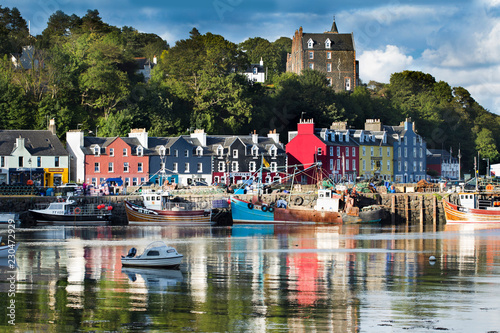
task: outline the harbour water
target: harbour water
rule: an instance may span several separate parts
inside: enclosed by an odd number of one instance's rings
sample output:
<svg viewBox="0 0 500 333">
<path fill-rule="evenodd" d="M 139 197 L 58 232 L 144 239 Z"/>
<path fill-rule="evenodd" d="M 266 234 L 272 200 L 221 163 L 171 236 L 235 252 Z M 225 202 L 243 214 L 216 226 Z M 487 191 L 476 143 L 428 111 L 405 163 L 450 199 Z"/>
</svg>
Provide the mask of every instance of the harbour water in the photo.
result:
<svg viewBox="0 0 500 333">
<path fill-rule="evenodd" d="M 500 331 L 500 227 L 448 227 L 439 231 L 414 230 L 402 227 L 372 225 L 320 226 L 238 226 L 229 227 L 192 226 L 146 227 L 53 227 L 16 229 L 15 236 L 20 245 L 17 255 L 17 268 L 9 268 L 6 262 L 0 262 L 0 329 L 6 332 L 339 332 L 489 332 Z M 180 270 L 122 268 L 120 258 L 132 247 L 142 250 L 151 242 L 160 238 L 184 255 Z M 6 231 L 0 230 L 5 239 Z"/>
</svg>

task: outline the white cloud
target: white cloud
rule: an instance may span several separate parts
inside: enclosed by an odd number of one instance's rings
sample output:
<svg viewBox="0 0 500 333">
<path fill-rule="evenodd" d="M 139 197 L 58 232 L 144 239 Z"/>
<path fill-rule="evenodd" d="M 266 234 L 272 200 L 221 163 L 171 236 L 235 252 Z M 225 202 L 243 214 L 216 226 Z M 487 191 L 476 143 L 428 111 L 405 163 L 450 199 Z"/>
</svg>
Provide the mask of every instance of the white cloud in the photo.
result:
<svg viewBox="0 0 500 333">
<path fill-rule="evenodd" d="M 401 48 L 393 45 L 386 45 L 384 49 L 365 51 L 358 57 L 360 62 L 360 77 L 362 81 L 366 83 L 372 80 L 388 83 L 392 73 L 399 72 L 409 68 L 413 64 L 414 60 L 412 56 L 407 56 Z"/>
</svg>

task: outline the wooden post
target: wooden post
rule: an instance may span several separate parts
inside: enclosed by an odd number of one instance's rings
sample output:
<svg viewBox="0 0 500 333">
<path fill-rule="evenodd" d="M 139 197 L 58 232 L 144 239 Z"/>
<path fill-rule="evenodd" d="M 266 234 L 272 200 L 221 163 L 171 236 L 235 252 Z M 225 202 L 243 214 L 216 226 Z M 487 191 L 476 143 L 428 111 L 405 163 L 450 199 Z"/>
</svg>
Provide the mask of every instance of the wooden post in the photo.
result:
<svg viewBox="0 0 500 333">
<path fill-rule="evenodd" d="M 437 215 L 438 217 L 437 210 L 437 200 L 436 196 L 433 196 L 433 231 L 436 232 L 437 228 Z"/>
<path fill-rule="evenodd" d="M 394 225 L 395 225 L 396 219 L 396 196 L 395 194 L 391 196 L 391 224 Z"/>
<path fill-rule="evenodd" d="M 424 195 L 420 195 L 420 200 L 419 219 L 421 231 L 423 231 L 424 219 Z"/>
<path fill-rule="evenodd" d="M 405 203 L 405 208 L 406 226 L 408 227 L 410 219 L 409 213 L 410 215 L 409 204 L 409 195 L 407 194 L 405 194 L 405 200 L 404 205 Z"/>
</svg>

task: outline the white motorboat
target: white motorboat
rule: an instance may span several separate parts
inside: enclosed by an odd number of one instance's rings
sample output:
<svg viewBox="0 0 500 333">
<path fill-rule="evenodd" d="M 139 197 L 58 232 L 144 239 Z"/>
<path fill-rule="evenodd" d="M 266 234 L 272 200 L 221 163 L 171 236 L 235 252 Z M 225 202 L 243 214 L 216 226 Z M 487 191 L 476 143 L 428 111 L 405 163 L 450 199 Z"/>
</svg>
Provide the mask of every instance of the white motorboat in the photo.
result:
<svg viewBox="0 0 500 333">
<path fill-rule="evenodd" d="M 183 255 L 178 253 L 176 249 L 170 246 L 168 246 L 162 241 L 155 241 L 148 245 L 141 255 L 136 256 L 137 251 L 136 248 L 131 248 L 126 256 L 121 256 L 121 262 L 123 266 L 150 267 L 179 267 L 183 257 Z"/>
</svg>

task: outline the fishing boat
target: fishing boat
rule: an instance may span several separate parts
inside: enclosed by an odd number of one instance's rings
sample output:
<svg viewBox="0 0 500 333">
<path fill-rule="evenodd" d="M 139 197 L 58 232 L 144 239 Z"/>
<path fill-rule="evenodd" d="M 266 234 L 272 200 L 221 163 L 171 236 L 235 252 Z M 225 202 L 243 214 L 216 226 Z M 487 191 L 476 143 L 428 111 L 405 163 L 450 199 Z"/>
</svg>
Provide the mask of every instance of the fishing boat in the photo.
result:
<svg viewBox="0 0 500 333">
<path fill-rule="evenodd" d="M 442 201 L 445 213 L 446 223 L 448 224 L 461 223 L 500 223 L 500 192 L 499 192 L 487 187 L 485 191 L 464 192 L 458 193 L 458 204 L 454 204 L 445 198 Z"/>
<path fill-rule="evenodd" d="M 211 217 L 211 204 L 204 202 L 195 202 L 183 201 L 172 197 L 168 191 L 143 190 L 140 194 L 141 204 L 137 204 L 127 200 L 124 202 L 129 225 L 154 225 L 177 224 L 212 224 Z"/>
<path fill-rule="evenodd" d="M 178 253 L 176 249 L 170 246 L 168 246 L 162 241 L 156 241 L 149 244 L 141 255 L 136 256 L 137 251 L 136 248 L 131 248 L 126 256 L 121 256 L 121 262 L 123 266 L 150 267 L 171 267 L 169 268 L 179 267 L 183 257 L 183 255 Z"/>
<path fill-rule="evenodd" d="M 89 203 L 83 203 L 73 199 L 72 193 L 69 192 L 67 199 L 60 198 L 56 201 L 49 204 L 47 207 L 43 208 L 30 209 L 29 211 L 37 225 L 104 225 L 110 222 L 113 208 L 111 205 L 101 204 L 98 205 Z"/>
<path fill-rule="evenodd" d="M 277 201 L 276 205 L 271 205 L 263 203 L 246 201 L 236 197 L 231 197 L 231 207 L 233 219 L 233 223 L 256 223 L 260 224 L 265 223 L 273 224 L 288 223 L 334 224 L 369 223 L 378 223 L 384 218 L 385 212 L 383 207 L 376 205 L 371 206 L 360 210 L 352 205 L 345 205 L 345 209 L 340 209 L 342 198 L 343 197 L 331 189 L 319 189 L 315 207 L 290 206 L 285 202 Z M 303 203 L 299 200 L 295 200 L 296 203 Z M 344 198 L 345 202 L 350 198 Z"/>
</svg>

